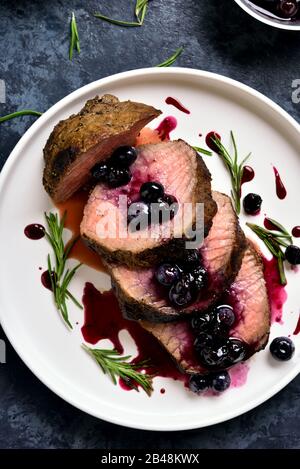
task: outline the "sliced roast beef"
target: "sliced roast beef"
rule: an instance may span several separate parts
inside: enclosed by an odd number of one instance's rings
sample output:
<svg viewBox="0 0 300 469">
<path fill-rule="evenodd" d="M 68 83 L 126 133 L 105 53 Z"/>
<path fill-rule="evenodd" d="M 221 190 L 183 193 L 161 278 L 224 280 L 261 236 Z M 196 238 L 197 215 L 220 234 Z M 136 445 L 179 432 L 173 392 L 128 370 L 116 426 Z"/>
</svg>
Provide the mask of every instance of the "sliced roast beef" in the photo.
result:
<svg viewBox="0 0 300 469">
<path fill-rule="evenodd" d="M 238 338 L 244 341 L 247 345 L 248 354 L 247 359 L 256 352 L 264 348 L 268 340 L 270 327 L 270 310 L 264 276 L 262 260 L 253 247 L 249 245 L 245 252 L 240 270 L 234 282 L 227 293 L 220 300 L 220 304 L 229 304 L 233 307 L 237 319 L 229 335 Z M 188 373 L 200 373 L 205 372 L 204 368 L 199 362 L 193 348 L 193 344 L 195 339 L 195 333 L 190 325 L 190 321 L 184 320 L 172 323 L 162 324 L 156 324 L 141 320 L 140 324 L 158 340 L 170 354 L 176 362 L 181 370 Z"/>
<path fill-rule="evenodd" d="M 43 181 L 44 186 L 49 195 L 57 202 L 61 202 L 67 199 L 89 180 L 91 168 L 98 162 L 109 157 L 116 148 L 125 145 L 134 145 L 137 136 L 142 128 L 150 121 L 158 116 L 161 112 L 148 105 L 128 101 L 122 102 L 112 95 L 105 95 L 101 98 L 97 97 L 88 101 L 80 112 L 57 124 L 51 134 L 44 149 L 45 167 Z"/>
<path fill-rule="evenodd" d="M 186 238 L 195 225 L 197 216 L 196 209 L 196 203 L 204 203 L 204 231 L 206 235 L 211 227 L 213 217 L 216 212 L 216 204 L 212 197 L 211 190 L 211 176 L 201 157 L 185 141 L 179 140 L 139 146 L 138 151 L 138 157 L 131 167 L 132 179 L 127 185 L 113 189 L 109 188 L 105 183 L 98 184 L 94 189 L 84 210 L 84 215 L 81 225 L 81 235 L 90 246 L 108 261 L 122 263 L 131 266 L 150 266 L 160 261 L 164 257 L 172 258 L 185 244 Z M 139 193 L 142 183 L 154 181 L 162 184 L 166 193 L 175 197 L 178 201 L 179 209 L 174 218 L 164 223 L 151 225 L 142 230 L 133 232 L 127 229 L 127 205 L 120 207 L 120 196 L 127 196 L 129 203 L 139 200 Z M 192 210 L 191 217 L 180 217 L 188 202 Z M 106 232 L 108 218 L 112 229 Z M 176 223 L 178 219 L 184 220 L 181 224 Z"/>
<path fill-rule="evenodd" d="M 238 220 L 229 197 L 218 192 L 213 192 L 213 197 L 217 205 L 218 210 L 213 220 L 212 227 L 199 250 L 201 255 L 203 264 L 207 271 L 208 275 L 207 287 L 202 292 L 197 301 L 190 306 L 183 309 L 176 308 L 170 304 L 166 292 L 161 289 L 154 277 L 155 267 L 144 269 L 130 269 L 125 266 L 110 266 L 113 283 L 123 312 L 130 319 L 144 319 L 156 322 L 168 322 L 191 314 L 195 311 L 201 311 L 206 309 L 216 301 L 230 285 L 235 278 L 239 270 L 246 245 L 244 234 L 240 228 Z"/>
</svg>

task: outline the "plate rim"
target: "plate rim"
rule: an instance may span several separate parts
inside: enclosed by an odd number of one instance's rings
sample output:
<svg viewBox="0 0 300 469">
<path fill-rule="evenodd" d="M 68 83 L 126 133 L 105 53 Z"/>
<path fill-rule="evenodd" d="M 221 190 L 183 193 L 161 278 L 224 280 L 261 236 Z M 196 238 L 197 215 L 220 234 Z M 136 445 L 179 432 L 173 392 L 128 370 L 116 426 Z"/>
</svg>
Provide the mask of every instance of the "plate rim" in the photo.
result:
<svg viewBox="0 0 300 469">
<path fill-rule="evenodd" d="M 91 92 L 96 88 L 103 87 L 128 78 L 134 78 L 146 75 L 166 75 L 183 77 L 192 76 L 216 81 L 238 89 L 262 102 L 286 120 L 296 131 L 300 135 L 300 125 L 288 112 L 262 93 L 238 81 L 216 73 L 200 70 L 177 67 L 163 69 L 157 68 L 143 68 L 115 74 L 92 82 L 81 87 L 67 95 L 52 106 L 38 119 L 33 123 L 17 143 L 7 159 L 0 173 L 0 196 L 5 187 L 6 178 L 19 153 L 35 134 L 51 117 L 61 110 L 70 102 L 79 98 L 87 92 Z M 104 412 L 104 408 L 97 412 L 84 403 L 77 401 L 62 390 L 56 382 L 52 383 L 46 374 L 42 377 L 37 363 L 32 364 L 28 358 L 23 356 L 22 347 L 16 341 L 1 313 L 2 295 L 0 295 L 0 323 L 8 340 L 20 358 L 39 380 L 58 396 L 76 408 L 99 419 L 115 424 L 136 429 L 152 431 L 180 431 L 201 428 L 224 422 L 243 414 L 255 408 L 272 397 L 280 391 L 300 373 L 300 362 L 288 373 L 283 376 L 278 383 L 255 399 L 238 407 L 237 409 L 224 412 L 219 416 L 208 417 L 200 423 L 195 422 L 189 423 L 176 423 L 172 422 L 171 427 L 160 420 L 159 425 L 152 422 L 139 422 L 137 418 L 131 420 L 120 412 L 120 418 L 112 417 Z"/>
</svg>

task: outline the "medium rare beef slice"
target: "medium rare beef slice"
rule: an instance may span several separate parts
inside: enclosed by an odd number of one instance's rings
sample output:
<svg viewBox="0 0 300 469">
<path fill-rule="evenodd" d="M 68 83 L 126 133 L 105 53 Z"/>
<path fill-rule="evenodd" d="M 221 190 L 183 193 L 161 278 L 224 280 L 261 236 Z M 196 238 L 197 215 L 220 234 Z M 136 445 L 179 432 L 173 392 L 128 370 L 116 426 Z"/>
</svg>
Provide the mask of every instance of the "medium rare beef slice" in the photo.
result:
<svg viewBox="0 0 300 469">
<path fill-rule="evenodd" d="M 270 310 L 266 286 L 264 278 L 263 265 L 260 257 L 252 246 L 249 245 L 245 252 L 239 273 L 227 294 L 220 300 L 220 304 L 230 304 L 234 309 L 236 317 L 236 321 L 230 333 L 231 337 L 239 338 L 247 344 L 248 358 L 266 346 L 268 340 L 270 328 Z M 182 320 L 180 321 L 164 324 L 156 324 L 146 321 L 140 321 L 141 326 L 143 327 L 154 336 L 172 357 L 182 371 L 193 374 L 205 372 L 205 368 L 200 363 L 194 351 L 193 344 L 196 337 L 189 320 Z"/>
<path fill-rule="evenodd" d="M 139 146 L 137 160 L 131 165 L 132 179 L 127 185 L 113 189 L 109 188 L 105 183 L 99 184 L 95 187 L 84 210 L 84 215 L 81 225 L 81 235 L 91 247 L 102 255 L 107 261 L 121 263 L 131 266 L 150 266 L 160 261 L 164 258 L 171 258 L 177 255 L 179 249 L 183 249 L 186 241 L 186 235 L 195 227 L 197 218 L 196 203 L 202 203 L 204 208 L 204 234 L 208 233 L 214 216 L 216 212 L 216 204 L 212 197 L 211 190 L 211 176 L 201 157 L 183 140 Z M 166 193 L 176 197 L 179 207 L 178 212 L 173 219 L 161 224 L 152 225 L 140 231 L 132 232 L 127 229 L 127 204 L 120 206 L 120 196 L 127 196 L 128 203 L 138 201 L 140 197 L 139 193 L 142 183 L 150 181 L 155 181 L 162 184 Z M 180 217 L 186 208 L 186 204 L 190 204 L 192 217 Z M 107 235 L 101 230 L 106 227 L 108 216 L 113 228 Z M 183 223 L 177 224 L 178 216 L 182 219 Z M 203 220 L 199 220 L 202 227 Z"/>
<path fill-rule="evenodd" d="M 137 136 L 142 128 L 162 113 L 149 105 L 127 101 L 121 102 L 114 96 L 108 95 L 88 100 L 83 109 L 78 114 L 73 115 L 57 124 L 49 137 L 44 150 L 45 165 L 43 179 L 44 187 L 54 201 L 61 202 L 67 199 L 90 179 L 90 170 L 96 163 L 109 157 L 116 148 L 125 145 L 134 145 Z"/>
<path fill-rule="evenodd" d="M 203 264 L 208 274 L 207 286 L 202 290 L 196 302 L 185 308 L 177 308 L 171 305 L 168 298 L 168 291 L 159 286 L 154 276 L 155 267 L 144 269 L 130 269 L 124 265 L 119 266 L 115 265 L 110 267 L 113 283 L 122 308 L 126 316 L 130 319 L 144 319 L 156 322 L 168 322 L 191 314 L 196 311 L 202 311 L 213 305 L 235 279 L 240 267 L 246 245 L 244 234 L 240 228 L 237 217 L 229 197 L 218 192 L 212 193 L 218 209 L 217 213 L 213 219 L 212 227 L 199 250 Z"/>
</svg>

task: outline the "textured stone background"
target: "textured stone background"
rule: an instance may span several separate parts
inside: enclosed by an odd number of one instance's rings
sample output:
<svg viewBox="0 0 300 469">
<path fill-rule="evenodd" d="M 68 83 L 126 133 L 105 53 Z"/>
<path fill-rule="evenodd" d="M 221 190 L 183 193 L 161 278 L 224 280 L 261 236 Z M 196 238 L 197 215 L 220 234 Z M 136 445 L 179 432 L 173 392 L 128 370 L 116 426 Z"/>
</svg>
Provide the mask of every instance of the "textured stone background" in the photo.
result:
<svg viewBox="0 0 300 469">
<path fill-rule="evenodd" d="M 281 31 L 260 24 L 248 16 L 231 0 L 152 0 L 145 24 L 142 28 L 123 29 L 93 18 L 92 13 L 98 10 L 115 17 L 131 19 L 135 0 L 92 1 L 88 0 L 0 0 L 0 78 L 6 82 L 7 102 L 0 105 L 0 116 L 25 107 L 43 111 L 70 92 L 94 80 L 122 71 L 154 65 L 162 61 L 181 44 L 186 46 L 178 65 L 217 72 L 241 81 L 264 93 L 278 103 L 300 121 L 300 105 L 291 103 L 292 81 L 300 77 L 299 65 L 300 61 L 299 34 Z M 206 429 L 176 433 L 155 433 L 131 430 L 106 423 L 86 415 L 67 404 L 42 385 L 25 366 L 7 342 L 7 365 L 0 365 L 0 447 L 45 448 L 211 448 L 300 448 L 299 404 L 300 400 L 300 376 L 275 397 L 258 408 L 234 420 Z M 2 166 L 18 140 L 34 120 L 30 116 L 0 125 L 0 160 Z M 82 50 L 71 63 L 68 59 L 69 29 L 69 17 L 72 10 L 76 12 Z M 5 339 L 3 332 L 0 328 L 0 339 Z"/>
</svg>

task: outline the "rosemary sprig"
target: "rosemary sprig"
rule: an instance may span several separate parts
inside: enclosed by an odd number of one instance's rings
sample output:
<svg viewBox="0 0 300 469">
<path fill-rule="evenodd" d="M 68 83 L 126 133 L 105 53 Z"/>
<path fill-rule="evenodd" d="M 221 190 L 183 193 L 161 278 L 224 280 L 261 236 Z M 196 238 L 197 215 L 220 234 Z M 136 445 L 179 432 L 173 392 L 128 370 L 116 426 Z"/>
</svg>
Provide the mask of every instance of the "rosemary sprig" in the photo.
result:
<svg viewBox="0 0 300 469">
<path fill-rule="evenodd" d="M 239 164 L 238 159 L 238 153 L 235 138 L 232 131 L 230 133 L 232 144 L 233 144 L 234 154 L 232 157 L 229 152 L 226 148 L 225 148 L 220 139 L 216 137 L 211 139 L 218 149 L 218 154 L 223 160 L 229 172 L 231 177 L 232 189 L 231 193 L 234 203 L 237 214 L 239 214 L 241 206 L 240 202 L 241 196 L 241 184 L 243 173 L 245 163 L 251 155 L 250 152 Z"/>
<path fill-rule="evenodd" d="M 284 263 L 285 255 L 281 247 L 288 247 L 288 245 L 292 244 L 292 237 L 288 231 L 279 223 L 276 220 L 267 218 L 267 220 L 274 225 L 274 230 L 269 230 L 256 224 L 246 223 L 247 226 L 262 240 L 273 256 L 277 258 L 279 277 L 280 275 L 280 283 L 285 286 L 286 283 L 286 278 L 284 268 Z"/>
<path fill-rule="evenodd" d="M 63 239 L 63 233 L 66 215 L 66 211 L 60 221 L 58 215 L 50 212 L 49 214 L 45 214 L 45 216 L 48 228 L 45 233 L 47 239 L 51 245 L 54 253 L 55 261 L 54 265 L 52 265 L 50 254 L 48 254 L 48 270 L 55 302 L 57 309 L 61 314 L 66 324 L 72 329 L 72 326 L 69 320 L 68 311 L 66 300 L 69 299 L 77 306 L 82 309 L 82 305 L 75 299 L 68 289 L 70 283 L 81 264 L 77 264 L 73 269 L 66 268 L 66 262 L 73 247 L 77 240 L 77 238 L 65 246 Z"/>
<path fill-rule="evenodd" d="M 71 35 L 69 53 L 69 59 L 72 61 L 74 48 L 76 48 L 78 53 L 80 53 L 80 44 L 79 37 L 76 20 L 74 12 L 72 12 L 71 20 L 70 25 L 70 29 Z"/>
<path fill-rule="evenodd" d="M 137 20 L 141 25 L 145 22 L 144 21 L 146 15 L 148 4 L 148 0 L 137 0 L 136 2 L 135 11 L 135 15 L 137 19 Z"/>
<path fill-rule="evenodd" d="M 38 117 L 42 115 L 42 114 L 43 113 L 32 110 L 25 109 L 25 110 L 18 111 L 4 116 L 0 117 L 0 123 L 7 121 L 14 118 L 29 115 L 38 116 Z"/>
<path fill-rule="evenodd" d="M 167 59 L 163 62 L 155 66 L 158 67 L 168 67 L 174 64 L 174 63 L 177 59 L 182 53 L 184 49 L 184 47 L 179 47 L 181 48 L 177 48 L 173 55 L 172 55 Z"/>
<path fill-rule="evenodd" d="M 147 10 L 149 0 L 136 0 L 135 12 L 135 16 L 137 21 L 127 21 L 115 19 L 105 16 L 98 12 L 94 13 L 95 17 L 116 25 L 128 27 L 139 27 L 143 25 Z"/>
<path fill-rule="evenodd" d="M 128 386 L 138 391 L 138 386 L 141 386 L 144 391 L 150 396 L 153 390 L 152 383 L 153 377 L 147 374 L 141 373 L 139 369 L 147 367 L 147 361 L 143 361 L 135 364 L 130 362 L 131 356 L 121 356 L 117 350 L 113 349 L 92 349 L 83 344 L 83 348 L 94 358 L 101 368 L 104 374 L 108 374 L 111 378 L 114 384 L 117 384 L 117 377 L 123 379 Z"/>
<path fill-rule="evenodd" d="M 213 154 L 212 152 L 203 148 L 195 146 L 192 147 L 196 152 L 201 153 L 208 156 L 212 156 Z"/>
</svg>

